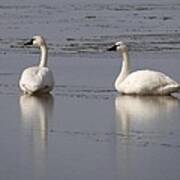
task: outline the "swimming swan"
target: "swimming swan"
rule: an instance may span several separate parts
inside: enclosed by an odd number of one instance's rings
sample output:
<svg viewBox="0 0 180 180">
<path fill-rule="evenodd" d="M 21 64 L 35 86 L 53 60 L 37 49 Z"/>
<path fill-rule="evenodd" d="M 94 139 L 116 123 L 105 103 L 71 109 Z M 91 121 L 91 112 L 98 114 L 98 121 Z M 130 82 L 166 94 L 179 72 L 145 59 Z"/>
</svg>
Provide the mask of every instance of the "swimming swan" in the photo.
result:
<svg viewBox="0 0 180 180">
<path fill-rule="evenodd" d="M 163 73 L 150 70 L 140 70 L 129 74 L 128 53 L 128 49 L 126 45 L 122 41 L 115 43 L 115 45 L 108 49 L 106 50 L 111 51 L 117 51 L 122 53 L 122 58 L 123 56 L 121 71 L 115 82 L 115 87 L 117 91 L 123 94 L 136 95 L 169 95 L 172 93 L 178 92 L 180 89 L 180 84 L 176 82 L 169 77 L 164 74 Z"/>
<path fill-rule="evenodd" d="M 19 83 L 20 88 L 24 93 L 25 94 L 30 94 L 41 93 L 46 93 L 50 92 L 53 88 L 54 84 L 54 80 L 52 72 L 47 66 L 47 64 L 48 56 L 47 58 L 48 52 L 46 42 L 42 36 L 34 36 L 30 41 L 24 44 L 25 45 L 32 45 L 32 46 L 40 48 L 41 52 L 40 62 L 38 66 L 29 67 L 24 70 L 21 76 Z"/>
</svg>

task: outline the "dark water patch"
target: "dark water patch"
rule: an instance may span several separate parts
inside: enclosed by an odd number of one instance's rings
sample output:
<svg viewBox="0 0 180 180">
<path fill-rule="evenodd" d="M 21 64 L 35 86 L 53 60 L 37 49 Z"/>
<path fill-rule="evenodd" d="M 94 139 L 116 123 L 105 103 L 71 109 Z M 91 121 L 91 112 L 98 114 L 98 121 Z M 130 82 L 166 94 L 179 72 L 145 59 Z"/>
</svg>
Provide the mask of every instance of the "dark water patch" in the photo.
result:
<svg viewBox="0 0 180 180">
<path fill-rule="evenodd" d="M 92 39 L 83 38 L 79 39 L 77 39 L 73 38 L 73 39 L 69 38 L 67 41 L 66 47 L 62 47 L 62 51 L 69 52 L 73 52 L 80 53 L 85 52 L 83 53 L 90 52 L 100 52 L 107 49 L 107 47 L 111 45 L 117 41 L 125 41 L 128 45 L 131 51 L 169 51 L 176 50 L 180 48 L 180 34 L 178 33 L 170 33 L 172 34 L 166 33 L 168 34 L 126 34 L 115 36 L 103 36 Z"/>
<path fill-rule="evenodd" d="M 166 33 L 160 34 L 148 33 L 140 34 L 125 34 L 105 36 L 99 36 L 91 38 L 83 37 L 79 38 L 71 37 L 67 37 L 65 42 L 61 43 L 54 42 L 50 40 L 48 42 L 49 54 L 56 57 L 65 54 L 78 54 L 76 55 L 85 54 L 105 54 L 107 48 L 113 44 L 118 41 L 124 41 L 128 46 L 130 51 L 140 52 L 144 52 L 148 51 L 152 52 L 159 51 L 179 51 L 180 47 L 180 33 Z M 8 39 L 0 38 L 0 54 L 9 54 L 13 53 L 24 54 L 39 54 L 39 50 L 35 48 L 29 47 L 25 47 L 23 44 L 29 39 L 16 39 L 10 38 Z"/>
<path fill-rule="evenodd" d="M 165 22 L 167 20 L 171 20 L 173 18 L 171 17 L 165 16 L 162 18 Z"/>
<path fill-rule="evenodd" d="M 77 86 L 69 86 L 64 85 L 60 86 L 56 86 L 54 92 L 54 93 L 56 96 L 60 96 L 68 98 L 72 98 L 83 99 L 107 100 L 113 97 L 115 97 L 116 93 L 117 92 L 113 89 L 110 89 L 102 87 L 87 87 L 81 86 L 83 87 Z"/>
<path fill-rule="evenodd" d="M 74 130 L 76 131 L 67 130 L 63 130 L 63 131 L 55 129 L 50 129 L 49 132 L 55 134 L 64 135 L 76 138 L 80 138 L 89 140 L 100 143 L 106 142 L 107 143 L 113 143 L 116 138 L 116 140 L 117 142 L 122 144 L 123 145 L 135 146 L 142 147 L 150 147 L 148 146 L 154 147 L 152 146 L 170 148 L 175 149 L 179 149 L 180 147 L 180 146 L 178 143 L 174 143 L 168 140 L 167 139 L 168 142 L 167 143 L 163 143 L 164 139 L 163 138 L 165 137 L 158 137 L 155 132 L 155 134 L 151 134 L 151 136 L 147 135 L 149 134 L 144 133 L 144 136 L 140 138 L 137 137 L 140 136 L 136 134 L 131 132 L 128 134 L 126 134 L 121 132 L 115 133 L 117 132 L 104 132 L 82 131 Z"/>
<path fill-rule="evenodd" d="M 20 5 L 16 5 L 12 4 L 14 5 L 0 5 L 0 9 L 3 10 L 15 10 L 13 9 L 17 10 L 21 10 L 22 8 L 22 10 L 27 9 L 29 9 L 33 7 L 29 5 L 24 5 L 18 4 Z"/>
<path fill-rule="evenodd" d="M 95 2 L 97 3 L 80 3 L 82 4 L 77 3 L 72 5 L 71 3 L 70 8 L 71 6 L 72 10 L 79 11 L 83 10 L 100 11 L 108 10 L 111 11 L 146 11 L 159 10 L 180 9 L 180 4 L 178 3 L 142 3 L 135 2 L 130 3 L 126 3 L 118 2 L 120 3 L 115 2 L 109 3 L 101 3 Z"/>
<path fill-rule="evenodd" d="M 179 149 L 180 147 L 180 145 L 172 144 L 167 143 L 166 143 L 159 144 L 163 147 L 168 148 L 172 148 Z"/>
<path fill-rule="evenodd" d="M 104 95 L 89 94 L 81 94 L 83 93 L 79 94 L 77 94 L 73 93 L 75 94 L 71 93 L 55 93 L 56 96 L 59 96 L 68 98 L 83 99 L 90 100 L 88 99 L 101 100 L 108 100 L 114 96 Z"/>
<path fill-rule="evenodd" d="M 88 15 L 84 17 L 87 19 L 96 19 L 97 17 L 92 15 Z"/>
<path fill-rule="evenodd" d="M 61 85 L 56 85 L 55 88 L 57 93 L 57 91 L 61 92 L 59 91 L 63 92 L 61 91 L 65 92 L 69 92 L 84 93 L 113 93 L 117 92 L 113 89 L 105 87 L 93 87 L 81 86 L 77 86 Z"/>
</svg>

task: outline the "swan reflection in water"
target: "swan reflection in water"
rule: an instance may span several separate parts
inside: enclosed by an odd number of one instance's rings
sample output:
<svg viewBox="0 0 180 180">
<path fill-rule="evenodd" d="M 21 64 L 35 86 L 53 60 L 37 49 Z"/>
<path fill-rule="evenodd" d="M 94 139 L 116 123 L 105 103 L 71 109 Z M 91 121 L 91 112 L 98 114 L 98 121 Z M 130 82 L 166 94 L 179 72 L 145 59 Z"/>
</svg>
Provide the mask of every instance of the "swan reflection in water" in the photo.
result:
<svg viewBox="0 0 180 180">
<path fill-rule="evenodd" d="M 144 149 L 142 148 L 154 143 L 160 144 L 163 139 L 163 136 L 170 132 L 172 127 L 172 116 L 178 112 L 180 108 L 180 104 L 179 100 L 173 97 L 169 96 L 163 96 L 159 97 L 155 96 L 124 96 L 118 95 L 115 100 L 116 122 L 116 132 L 117 136 L 115 138 L 115 155 L 117 170 L 118 177 L 121 177 L 121 179 L 132 179 L 134 174 L 133 172 L 139 172 L 142 167 L 146 165 L 149 156 L 146 157 L 146 161 L 144 161 L 142 154 L 148 149 L 146 148 Z M 137 166 L 137 162 L 143 162 L 141 166 Z M 167 138 L 167 136 L 164 137 Z"/>
<path fill-rule="evenodd" d="M 23 143 L 24 148 L 26 153 L 27 153 L 26 156 L 33 160 L 33 165 L 34 163 L 35 169 L 34 176 L 45 176 L 46 171 L 46 167 L 47 149 L 48 124 L 48 121 L 51 120 L 52 116 L 53 105 L 54 101 L 53 100 L 53 96 L 49 94 L 45 94 L 43 95 L 38 96 L 34 96 L 24 95 L 20 96 L 19 102 L 21 114 L 22 133 Z M 33 152 L 30 155 L 29 152 Z"/>
<path fill-rule="evenodd" d="M 123 133 L 128 134 L 131 129 L 132 131 L 132 128 L 137 128 L 133 130 L 137 130 L 144 131 L 144 128 L 152 128 L 156 126 L 157 121 L 162 127 L 165 122 L 161 122 L 162 118 L 172 115 L 173 111 L 179 107 L 180 107 L 180 101 L 176 98 L 172 96 L 121 96 L 121 95 L 116 97 L 115 101 L 116 119 L 116 130 Z"/>
</svg>

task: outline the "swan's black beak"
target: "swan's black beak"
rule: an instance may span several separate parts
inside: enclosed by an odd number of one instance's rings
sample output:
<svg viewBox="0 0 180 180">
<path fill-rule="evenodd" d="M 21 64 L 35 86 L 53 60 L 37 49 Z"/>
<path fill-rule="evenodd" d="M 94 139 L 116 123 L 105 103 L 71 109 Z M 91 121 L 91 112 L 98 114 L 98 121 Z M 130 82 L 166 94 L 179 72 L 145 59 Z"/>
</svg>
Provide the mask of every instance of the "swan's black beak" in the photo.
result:
<svg viewBox="0 0 180 180">
<path fill-rule="evenodd" d="M 27 45 L 33 45 L 33 39 L 31 39 L 31 40 L 23 44 L 26 46 Z"/>
<path fill-rule="evenodd" d="M 113 46 L 107 49 L 107 51 L 116 51 L 116 45 L 113 45 Z"/>
</svg>

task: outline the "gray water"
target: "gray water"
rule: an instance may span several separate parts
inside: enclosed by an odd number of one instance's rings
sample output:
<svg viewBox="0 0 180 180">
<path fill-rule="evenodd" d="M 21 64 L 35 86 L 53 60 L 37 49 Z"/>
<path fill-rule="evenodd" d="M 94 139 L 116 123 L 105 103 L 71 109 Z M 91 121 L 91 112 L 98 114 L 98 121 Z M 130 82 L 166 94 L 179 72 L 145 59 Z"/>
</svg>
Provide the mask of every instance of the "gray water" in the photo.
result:
<svg viewBox="0 0 180 180">
<path fill-rule="evenodd" d="M 141 180 L 180 180 L 180 106 L 179 95 L 172 97 L 132 97 L 119 95 L 114 91 L 113 83 L 119 71 L 120 65 L 119 55 L 104 50 L 116 41 L 123 40 L 128 44 L 130 51 L 131 66 L 132 70 L 147 68 L 161 71 L 169 75 L 175 80 L 180 81 L 179 65 L 180 61 L 180 2 L 176 0 L 167 0 L 151 1 L 141 0 L 129 1 L 114 0 L 110 1 L 104 0 L 95 1 L 79 0 L 75 1 L 55 0 L 24 1 L 20 0 L 1 0 L 0 9 L 0 125 L 0 180 L 7 180 L 42 180 L 56 179 L 67 180 L 117 180 L 121 179 L 126 180 L 136 179 Z M 20 74 L 24 68 L 37 63 L 39 50 L 23 47 L 23 43 L 36 34 L 41 34 L 46 38 L 49 49 L 49 67 L 53 70 L 56 82 L 52 95 L 48 95 L 37 97 L 31 97 L 23 96 L 18 87 L 18 81 Z"/>
</svg>

